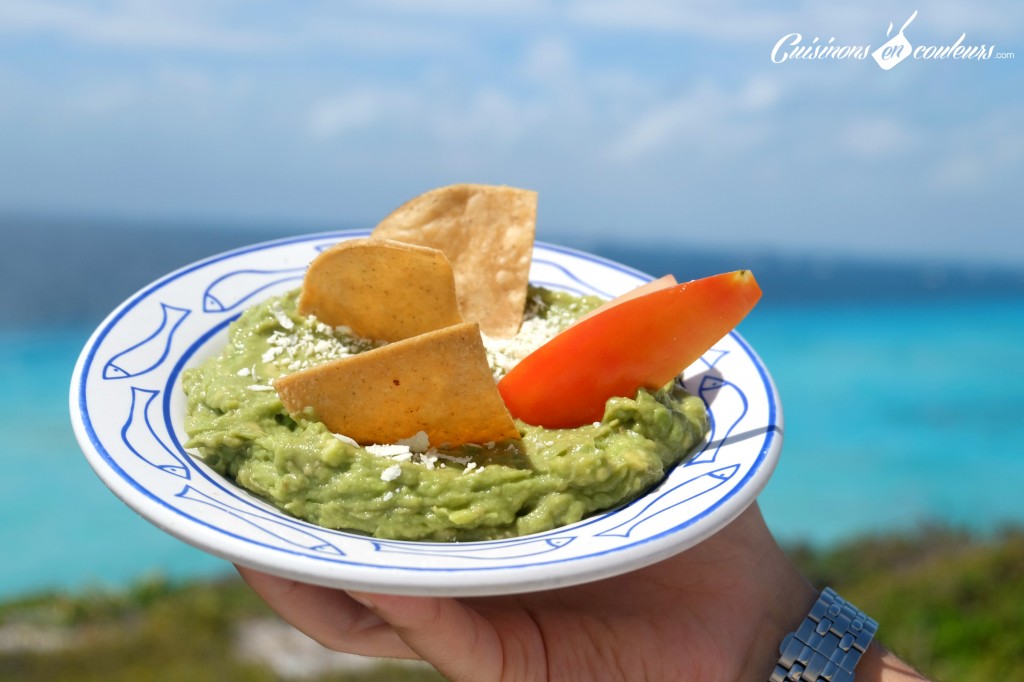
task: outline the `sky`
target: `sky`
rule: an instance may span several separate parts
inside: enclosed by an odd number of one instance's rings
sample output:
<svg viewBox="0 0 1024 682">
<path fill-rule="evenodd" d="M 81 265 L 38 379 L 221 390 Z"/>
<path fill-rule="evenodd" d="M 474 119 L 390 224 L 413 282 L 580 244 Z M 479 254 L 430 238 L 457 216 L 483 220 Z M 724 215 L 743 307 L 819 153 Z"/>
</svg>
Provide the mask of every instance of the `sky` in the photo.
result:
<svg viewBox="0 0 1024 682">
<path fill-rule="evenodd" d="M 459 181 L 514 185 L 539 191 L 538 237 L 552 242 L 570 234 L 576 244 L 603 240 L 951 260 L 1024 266 L 1024 4 L 1016 0 L 914 2 L 694 1 L 379 0 L 360 2 L 0 0 L 0 214 L 106 217 L 140 221 L 323 228 L 370 227 L 404 201 L 431 188 Z M 990 54 L 987 59 L 924 58 L 959 47 Z M 834 47 L 831 58 L 803 59 L 787 55 L 822 45 Z M 870 55 L 888 41 L 893 47 L 881 64 Z"/>
</svg>

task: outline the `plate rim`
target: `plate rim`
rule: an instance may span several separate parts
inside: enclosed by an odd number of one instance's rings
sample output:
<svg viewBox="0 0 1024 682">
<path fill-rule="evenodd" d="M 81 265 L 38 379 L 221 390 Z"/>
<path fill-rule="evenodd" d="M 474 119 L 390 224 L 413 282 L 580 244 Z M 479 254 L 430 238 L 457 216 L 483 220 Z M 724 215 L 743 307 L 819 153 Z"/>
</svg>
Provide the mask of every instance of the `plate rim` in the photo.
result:
<svg viewBox="0 0 1024 682">
<path fill-rule="evenodd" d="M 520 566 L 414 567 L 341 562 L 332 558 L 293 553 L 284 561 L 273 561 L 287 550 L 266 546 L 267 552 L 246 553 L 224 549 L 215 539 L 230 534 L 170 506 L 123 470 L 100 442 L 93 423 L 88 418 L 87 377 L 100 344 L 126 314 L 155 291 L 199 269 L 224 260 L 304 242 L 348 239 L 368 235 L 370 230 L 358 229 L 309 233 L 254 243 L 217 253 L 178 268 L 142 287 L 112 310 L 90 335 L 74 366 L 69 395 L 72 426 L 77 440 L 92 469 L 112 492 L 133 511 L 157 527 L 184 542 L 222 559 L 300 581 L 346 589 L 376 590 L 393 594 L 471 596 L 522 593 L 587 582 L 642 568 L 692 547 L 727 525 L 755 501 L 777 465 L 784 433 L 781 401 L 769 371 L 752 346 L 735 330 L 728 333 L 745 352 L 760 377 L 768 406 L 769 421 L 753 467 L 726 497 L 683 523 L 648 537 L 595 553 Z M 538 240 L 533 251 L 546 250 L 593 262 L 645 281 L 653 279 L 648 273 L 587 251 Z M 595 521 L 595 516 L 573 524 L 529 536 L 538 538 Z M 167 387 L 177 382 L 185 356 L 176 359 Z M 552 575 L 552 564 L 574 566 L 568 573 Z M 365 536 L 313 526 L 330 533 L 366 540 Z M 450 581 L 452 576 L 474 576 L 471 584 Z M 219 330 L 238 315 L 229 315 L 214 326 Z M 169 409 L 170 391 L 164 391 L 162 411 Z M 718 523 L 711 525 L 701 522 L 713 513 Z M 607 556 L 624 556 L 624 562 L 605 561 Z M 220 487 L 206 471 L 191 463 L 205 477 Z M 407 540 L 410 545 L 448 545 Z M 297 557 L 307 571 L 291 565 Z M 647 493 L 623 507 L 643 501 Z M 180 448 L 178 437 L 171 431 L 174 444 Z M 508 573 L 519 573 L 511 584 Z M 411 585 L 408 578 L 414 574 L 418 578 Z M 189 352 L 194 353 L 195 342 L 189 344 Z M 251 540 L 236 538 L 250 546 Z M 343 576 L 336 575 L 343 564 Z M 315 570 L 330 566 L 335 570 Z M 688 528 L 697 532 L 682 533 Z"/>
</svg>

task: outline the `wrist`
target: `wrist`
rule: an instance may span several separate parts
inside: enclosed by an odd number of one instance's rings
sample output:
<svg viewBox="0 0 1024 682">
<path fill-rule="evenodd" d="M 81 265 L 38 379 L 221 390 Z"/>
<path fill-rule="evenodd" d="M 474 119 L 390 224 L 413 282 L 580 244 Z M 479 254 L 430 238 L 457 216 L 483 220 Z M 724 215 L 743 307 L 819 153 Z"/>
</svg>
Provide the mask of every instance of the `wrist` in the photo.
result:
<svg viewBox="0 0 1024 682">
<path fill-rule="evenodd" d="M 736 680 L 755 682 L 766 682 L 779 656 L 779 645 L 783 638 L 798 625 L 817 599 L 818 592 L 808 580 L 801 574 L 772 537 L 755 502 L 734 524 L 739 530 L 735 541 L 743 552 L 749 555 L 743 562 L 746 579 L 739 582 L 746 588 L 731 608 L 737 609 L 733 621 L 744 625 L 741 630 L 730 632 L 730 636 L 746 643 L 745 652 Z"/>
<path fill-rule="evenodd" d="M 876 641 L 870 645 L 857 669 L 857 682 L 927 682 L 927 678 L 912 668 Z"/>
<path fill-rule="evenodd" d="M 757 576 L 752 582 L 756 587 L 755 593 L 748 595 L 744 605 L 746 618 L 754 618 L 756 623 L 744 662 L 741 680 L 766 681 L 779 657 L 779 646 L 785 636 L 794 630 L 818 599 L 818 591 L 795 567 L 773 541 L 760 552 L 756 566 Z"/>
<path fill-rule="evenodd" d="M 767 680 L 779 655 L 779 646 L 787 634 L 791 633 L 806 615 L 817 599 L 819 593 L 794 570 L 793 575 L 787 579 L 785 587 L 776 582 L 770 599 L 764 602 L 763 610 L 758 615 L 760 622 L 747 658 L 747 674 L 741 679 L 762 682 Z"/>
</svg>

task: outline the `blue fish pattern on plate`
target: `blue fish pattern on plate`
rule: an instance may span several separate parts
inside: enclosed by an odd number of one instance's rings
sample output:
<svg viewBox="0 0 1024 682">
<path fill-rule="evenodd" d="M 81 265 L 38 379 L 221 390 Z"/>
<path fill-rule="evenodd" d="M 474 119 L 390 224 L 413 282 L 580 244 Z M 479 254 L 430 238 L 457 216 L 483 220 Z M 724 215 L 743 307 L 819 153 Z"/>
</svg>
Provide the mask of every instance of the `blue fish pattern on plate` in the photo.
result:
<svg viewBox="0 0 1024 682">
<path fill-rule="evenodd" d="M 129 414 L 122 430 L 122 440 L 129 450 L 146 463 L 163 472 L 186 479 L 191 477 L 187 462 L 188 456 L 168 446 L 161 435 L 156 432 L 151 415 L 151 408 L 156 405 L 155 400 L 159 395 L 159 391 L 132 386 L 132 398 Z"/>
<path fill-rule="evenodd" d="M 133 378 L 156 369 L 168 356 L 175 333 L 187 316 L 191 313 L 190 309 L 171 305 L 161 302 L 159 306 L 160 316 L 153 326 L 153 331 L 140 341 L 116 353 L 105 365 L 103 375 L 105 379 L 112 380 Z"/>
<path fill-rule="evenodd" d="M 203 311 L 213 313 L 229 312 L 252 302 L 259 294 L 283 285 L 297 286 L 301 281 L 305 272 L 305 267 L 273 270 L 239 270 L 227 273 L 213 281 L 203 292 Z"/>
</svg>

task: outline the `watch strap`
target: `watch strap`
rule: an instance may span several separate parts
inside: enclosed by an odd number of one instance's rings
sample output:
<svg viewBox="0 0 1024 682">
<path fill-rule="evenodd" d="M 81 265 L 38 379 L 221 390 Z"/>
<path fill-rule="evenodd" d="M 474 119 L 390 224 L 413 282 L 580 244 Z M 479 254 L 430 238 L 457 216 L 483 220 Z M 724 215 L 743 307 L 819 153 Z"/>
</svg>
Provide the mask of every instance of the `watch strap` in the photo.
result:
<svg viewBox="0 0 1024 682">
<path fill-rule="evenodd" d="M 878 623 L 838 595 L 832 588 L 826 587 L 796 631 L 786 635 L 780 646 L 780 657 L 768 682 L 852 682 L 854 678 L 854 669 L 877 631 Z"/>
</svg>

